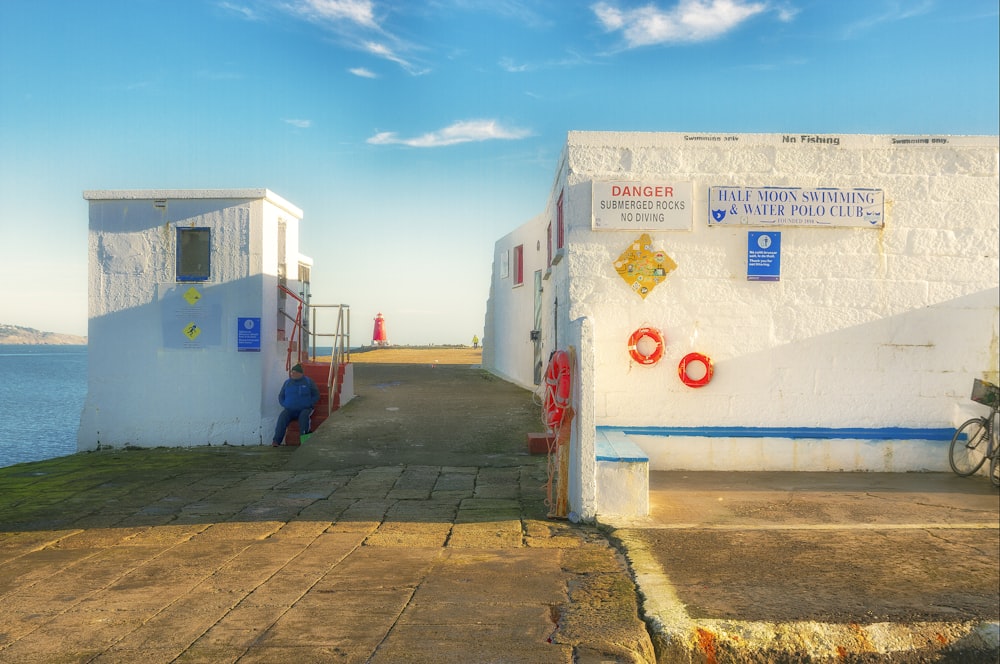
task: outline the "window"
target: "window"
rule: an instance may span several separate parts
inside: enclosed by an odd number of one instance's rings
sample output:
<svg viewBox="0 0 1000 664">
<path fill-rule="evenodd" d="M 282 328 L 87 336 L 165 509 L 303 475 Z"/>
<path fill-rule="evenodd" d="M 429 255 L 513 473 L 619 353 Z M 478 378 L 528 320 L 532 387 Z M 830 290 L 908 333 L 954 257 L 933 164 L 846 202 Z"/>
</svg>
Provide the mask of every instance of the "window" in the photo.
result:
<svg viewBox="0 0 1000 664">
<path fill-rule="evenodd" d="M 197 227 L 199 228 L 178 228 L 177 239 L 176 281 L 206 281 L 210 278 L 211 232 L 209 228 Z"/>
<path fill-rule="evenodd" d="M 564 237 L 565 233 L 564 226 L 564 194 L 561 192 L 557 204 L 557 216 L 556 239 L 556 243 L 555 247 L 557 251 L 563 248 L 564 244 Z"/>
<path fill-rule="evenodd" d="M 517 245 L 514 249 L 513 281 L 513 286 L 519 286 L 523 284 L 523 273 L 524 269 L 523 252 L 523 245 Z"/>
<path fill-rule="evenodd" d="M 546 230 L 547 238 L 547 261 L 546 263 L 547 267 L 551 267 L 553 260 L 553 240 L 552 225 L 553 224 L 549 223 Z"/>
<path fill-rule="evenodd" d="M 564 194 L 560 193 L 556 207 L 556 212 L 555 229 L 551 229 L 551 223 L 549 228 L 550 242 L 552 248 L 550 261 L 550 265 L 554 265 L 558 263 L 562 260 L 564 253 L 565 225 L 564 224 Z"/>
</svg>

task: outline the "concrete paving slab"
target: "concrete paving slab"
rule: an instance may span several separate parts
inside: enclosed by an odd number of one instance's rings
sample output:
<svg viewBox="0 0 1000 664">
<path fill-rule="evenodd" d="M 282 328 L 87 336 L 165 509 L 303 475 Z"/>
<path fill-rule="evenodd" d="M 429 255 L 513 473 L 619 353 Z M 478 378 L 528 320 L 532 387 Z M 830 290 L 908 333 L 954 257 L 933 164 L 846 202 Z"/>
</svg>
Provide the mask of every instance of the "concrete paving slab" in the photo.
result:
<svg viewBox="0 0 1000 664">
<path fill-rule="evenodd" d="M 374 664 L 393 664 L 403 662 L 421 663 L 474 661 L 483 662 L 536 662 L 540 664 L 571 664 L 573 660 L 573 649 L 569 646 L 548 642 L 543 626 L 545 622 L 535 617 L 538 628 L 533 630 L 524 630 L 525 619 L 521 616 L 513 626 L 502 622 L 489 624 L 399 625 L 391 633 L 370 661 Z M 498 655 L 481 659 L 475 658 L 477 652 L 494 652 Z"/>
<path fill-rule="evenodd" d="M 375 547 L 361 547 L 333 568 L 319 580 L 314 588 L 315 592 L 350 591 L 363 592 L 368 589 L 404 588 L 412 590 L 422 584 L 446 552 L 440 547 L 428 547 L 399 550 L 395 548 Z"/>
<path fill-rule="evenodd" d="M 365 643 L 371 651 L 381 642 L 410 602 L 413 592 L 411 588 L 389 588 L 362 592 L 344 591 L 313 593 L 293 605 L 267 630 L 257 643 L 263 647 L 292 647 L 305 643 L 317 646 L 338 646 L 351 643 Z"/>
</svg>

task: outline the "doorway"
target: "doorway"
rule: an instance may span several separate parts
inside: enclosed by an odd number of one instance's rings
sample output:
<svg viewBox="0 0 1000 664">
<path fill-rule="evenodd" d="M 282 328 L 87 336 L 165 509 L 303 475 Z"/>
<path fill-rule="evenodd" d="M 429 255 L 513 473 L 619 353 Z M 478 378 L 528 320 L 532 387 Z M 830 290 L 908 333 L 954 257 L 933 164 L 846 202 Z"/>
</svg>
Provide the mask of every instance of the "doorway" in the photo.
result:
<svg viewBox="0 0 1000 664">
<path fill-rule="evenodd" d="M 543 287 L 542 270 L 537 270 L 534 274 L 534 299 L 533 322 L 531 337 L 533 344 L 534 380 L 534 385 L 539 385 L 542 380 L 542 374 L 544 369 L 542 357 L 542 297 Z"/>
</svg>

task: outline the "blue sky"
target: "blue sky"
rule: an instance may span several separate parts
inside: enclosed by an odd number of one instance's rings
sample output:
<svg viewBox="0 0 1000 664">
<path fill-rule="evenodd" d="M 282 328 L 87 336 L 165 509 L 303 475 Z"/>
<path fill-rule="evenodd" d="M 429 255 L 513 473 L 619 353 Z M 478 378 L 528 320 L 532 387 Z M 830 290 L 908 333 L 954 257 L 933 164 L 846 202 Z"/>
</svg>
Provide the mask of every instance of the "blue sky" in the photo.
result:
<svg viewBox="0 0 1000 664">
<path fill-rule="evenodd" d="M 373 317 L 383 311 L 394 344 L 466 343 L 482 332 L 494 241 L 543 210 L 568 130 L 803 133 L 998 134 L 999 24 L 997 0 L 604 0 L 597 2 L 557 0 L 0 0 L 0 300 L 0 322 L 75 334 L 86 334 L 87 209 L 83 189 L 267 187 L 304 210 L 301 251 L 314 259 L 314 302 L 351 304 L 354 344 L 370 341 Z"/>
</svg>

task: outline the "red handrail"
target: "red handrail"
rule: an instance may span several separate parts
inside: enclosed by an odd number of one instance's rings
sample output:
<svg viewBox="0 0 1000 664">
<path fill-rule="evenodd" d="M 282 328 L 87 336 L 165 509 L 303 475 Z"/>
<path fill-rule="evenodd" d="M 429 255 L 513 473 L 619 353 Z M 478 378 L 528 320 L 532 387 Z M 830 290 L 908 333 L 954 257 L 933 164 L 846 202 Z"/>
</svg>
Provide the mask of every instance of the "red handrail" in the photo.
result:
<svg viewBox="0 0 1000 664">
<path fill-rule="evenodd" d="M 279 289 L 296 300 L 301 304 L 299 305 L 305 304 L 304 300 L 303 300 L 296 294 L 290 290 L 286 287 L 279 284 L 278 287 Z"/>
<path fill-rule="evenodd" d="M 289 343 L 286 358 L 286 371 L 289 371 L 292 365 L 291 359 L 293 350 L 296 346 L 296 334 L 301 340 L 302 313 L 302 309 L 305 302 L 296 294 L 287 288 L 279 284 L 278 288 L 285 293 L 297 301 L 298 305 L 293 329 L 289 338 Z M 297 354 L 297 362 L 303 361 L 301 347 Z"/>
</svg>

